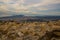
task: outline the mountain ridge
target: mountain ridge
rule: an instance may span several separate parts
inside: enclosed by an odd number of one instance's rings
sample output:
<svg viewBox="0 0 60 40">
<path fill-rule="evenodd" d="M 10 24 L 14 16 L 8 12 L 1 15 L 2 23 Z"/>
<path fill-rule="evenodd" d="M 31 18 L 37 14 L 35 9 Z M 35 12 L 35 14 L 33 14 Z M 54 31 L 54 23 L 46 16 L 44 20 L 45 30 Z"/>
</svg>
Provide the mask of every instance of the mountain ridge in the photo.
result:
<svg viewBox="0 0 60 40">
<path fill-rule="evenodd" d="M 51 20 L 59 20 L 60 18 L 60 16 L 31 16 L 19 15 L 14 15 L 14 16 L 2 17 L 0 17 L 0 20 L 18 20 L 16 21 L 20 20 L 18 21 L 22 20 L 31 21 L 33 20 L 34 21 L 37 20 L 35 21 L 40 21 L 44 20 L 42 21 Z"/>
</svg>

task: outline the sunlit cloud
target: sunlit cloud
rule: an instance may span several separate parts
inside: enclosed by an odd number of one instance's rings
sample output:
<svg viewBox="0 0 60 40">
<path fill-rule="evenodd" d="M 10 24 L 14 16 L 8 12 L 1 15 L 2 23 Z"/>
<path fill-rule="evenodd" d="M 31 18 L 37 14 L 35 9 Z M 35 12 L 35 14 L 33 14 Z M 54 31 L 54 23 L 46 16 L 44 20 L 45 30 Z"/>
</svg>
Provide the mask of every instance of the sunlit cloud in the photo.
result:
<svg viewBox="0 0 60 40">
<path fill-rule="evenodd" d="M 48 8 L 37 8 L 37 10 L 48 10 Z"/>
<path fill-rule="evenodd" d="M 5 12 L 8 13 L 8 12 L 15 12 L 15 13 L 20 13 L 21 14 L 22 11 L 24 13 L 26 14 L 26 13 L 29 13 L 29 14 L 39 14 L 37 11 L 48 11 L 48 10 L 55 10 L 55 9 L 57 10 L 60 9 L 59 7 L 59 4 L 60 4 L 60 0 L 35 0 L 35 1 L 34 0 L 0 0 L 0 11 L 4 12 L 3 11 Z M 34 11 L 34 10 L 37 10 L 37 11 Z M 42 13 L 43 15 L 44 13 Z M 40 12 L 41 15 L 41 12 Z M 13 13 L 12 13 L 11 16 Z M 58 5 L 57 4 L 58 4 Z M 56 5 L 57 5 L 57 6 Z M 49 14 L 49 13 L 48 13 Z M 54 14 L 55 14 L 55 13 Z"/>
</svg>

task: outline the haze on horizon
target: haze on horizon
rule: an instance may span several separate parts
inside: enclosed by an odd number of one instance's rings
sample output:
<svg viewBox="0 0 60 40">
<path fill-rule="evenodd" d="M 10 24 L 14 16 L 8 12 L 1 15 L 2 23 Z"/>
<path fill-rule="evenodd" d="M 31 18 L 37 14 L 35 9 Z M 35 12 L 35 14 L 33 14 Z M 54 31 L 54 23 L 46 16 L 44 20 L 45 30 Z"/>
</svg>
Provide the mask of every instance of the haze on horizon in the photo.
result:
<svg viewBox="0 0 60 40">
<path fill-rule="evenodd" d="M 19 15 L 23 15 L 21 14 L 29 16 L 30 15 L 57 15 L 58 16 L 59 15 L 60 17 L 60 0 L 0 0 L 0 17 L 6 16 Z"/>
</svg>

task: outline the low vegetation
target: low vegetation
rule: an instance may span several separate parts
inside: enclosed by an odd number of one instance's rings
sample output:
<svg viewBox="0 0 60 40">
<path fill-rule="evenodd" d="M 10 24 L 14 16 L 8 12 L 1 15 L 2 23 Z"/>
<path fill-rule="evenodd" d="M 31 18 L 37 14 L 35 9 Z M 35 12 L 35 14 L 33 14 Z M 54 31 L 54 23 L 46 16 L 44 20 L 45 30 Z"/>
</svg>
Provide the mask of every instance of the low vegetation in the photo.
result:
<svg viewBox="0 0 60 40">
<path fill-rule="evenodd" d="M 24 22 L 11 21 L 0 21 L 0 40 L 60 40 L 60 20 L 56 20 L 58 21 L 54 21 L 42 22 L 29 22 L 31 21 L 27 22 L 26 21 Z"/>
</svg>

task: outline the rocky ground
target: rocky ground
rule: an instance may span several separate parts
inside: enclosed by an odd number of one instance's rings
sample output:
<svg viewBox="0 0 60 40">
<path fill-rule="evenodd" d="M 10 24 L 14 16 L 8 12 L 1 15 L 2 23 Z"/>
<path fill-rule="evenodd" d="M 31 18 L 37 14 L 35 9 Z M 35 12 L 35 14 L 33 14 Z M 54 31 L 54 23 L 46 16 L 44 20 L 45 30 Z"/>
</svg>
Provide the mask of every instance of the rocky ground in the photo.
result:
<svg viewBox="0 0 60 40">
<path fill-rule="evenodd" d="M 0 40 L 60 40 L 60 20 L 56 21 L 52 21 L 44 22 L 23 22 L 9 21 L 0 21 Z"/>
</svg>

